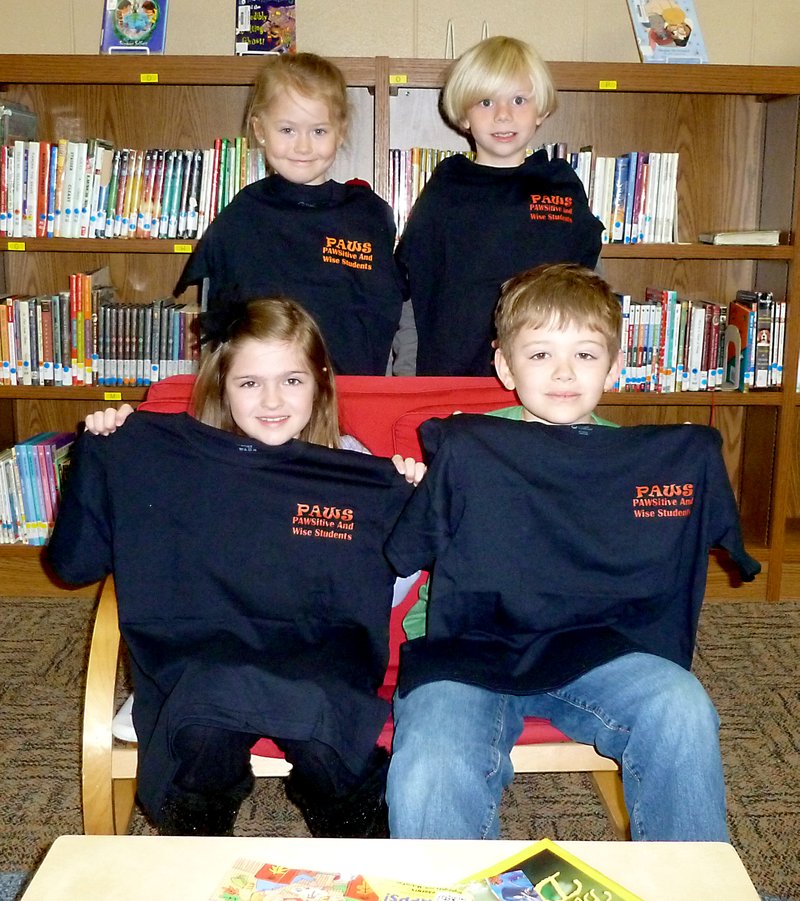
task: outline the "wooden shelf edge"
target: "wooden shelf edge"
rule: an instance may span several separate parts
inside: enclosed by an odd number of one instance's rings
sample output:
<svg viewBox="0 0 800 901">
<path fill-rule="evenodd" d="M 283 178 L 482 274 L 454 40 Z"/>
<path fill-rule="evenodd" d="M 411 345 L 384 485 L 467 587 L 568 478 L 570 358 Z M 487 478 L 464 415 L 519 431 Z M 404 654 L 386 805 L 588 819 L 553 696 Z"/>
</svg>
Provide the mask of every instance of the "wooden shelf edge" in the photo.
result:
<svg viewBox="0 0 800 901">
<path fill-rule="evenodd" d="M 601 255 L 603 259 L 682 260 L 792 260 L 794 252 L 793 245 L 766 246 L 738 245 L 721 246 L 696 243 L 656 244 L 614 244 L 603 245 Z M 2 238 L 0 242 L 0 251 L 15 252 L 81 253 L 166 254 L 188 255 L 198 243 L 195 239 L 159 238 L 155 239 L 55 238 Z"/>
<path fill-rule="evenodd" d="M 155 89 L 164 85 L 232 86 L 250 86 L 265 63 L 263 57 L 174 55 L 155 55 L 131 57 L 121 55 L 57 54 L 1 54 L 0 59 L 0 85 L 5 83 L 54 84 L 58 85 L 81 84 L 141 85 L 144 89 Z M 375 57 L 332 58 L 342 70 L 349 85 L 370 87 L 375 85 Z"/>
<path fill-rule="evenodd" d="M 47 597 L 97 597 L 101 582 L 94 583 L 76 588 L 68 586 L 51 575 L 43 560 L 43 548 L 23 545 L 0 545 L 0 584 L 2 588 L 2 597 L 22 597 L 26 598 Z"/>
<path fill-rule="evenodd" d="M 0 385 L 0 400 L 56 400 L 60 401 L 97 400 L 111 399 L 125 401 L 143 401 L 147 392 L 147 387 L 101 386 L 74 386 L 68 387 L 46 386 L 14 386 Z M 112 398 L 106 398 L 110 394 L 115 396 Z"/>
<path fill-rule="evenodd" d="M 127 239 L 115 238 L 111 239 L 99 238 L 31 238 L 21 237 L 0 240 L 0 251 L 25 253 L 32 252 L 63 253 L 118 253 L 175 254 L 188 256 L 197 244 L 195 239 Z"/>
<path fill-rule="evenodd" d="M 724 65 L 701 65 L 661 66 L 638 63 L 549 61 L 549 65 L 557 90 L 589 92 L 605 91 L 638 93 L 649 92 L 748 94 L 766 97 L 800 95 L 800 68 L 787 66 L 775 67 Z M 388 58 L 390 77 L 405 76 L 402 87 L 440 87 L 452 60 L 403 58 Z"/>
<path fill-rule="evenodd" d="M 782 392 L 765 390 L 744 392 L 734 391 L 707 391 L 662 393 L 646 392 L 608 392 L 602 395 L 600 405 L 625 406 L 730 406 L 734 407 L 765 406 L 782 407 L 784 394 Z"/>
<path fill-rule="evenodd" d="M 686 243 L 651 244 L 628 244 L 614 243 L 602 245 L 601 257 L 605 259 L 655 259 L 678 260 L 783 260 L 790 261 L 794 255 L 794 247 L 790 245 L 760 246 L 752 245 L 716 245 L 688 242 Z"/>
</svg>

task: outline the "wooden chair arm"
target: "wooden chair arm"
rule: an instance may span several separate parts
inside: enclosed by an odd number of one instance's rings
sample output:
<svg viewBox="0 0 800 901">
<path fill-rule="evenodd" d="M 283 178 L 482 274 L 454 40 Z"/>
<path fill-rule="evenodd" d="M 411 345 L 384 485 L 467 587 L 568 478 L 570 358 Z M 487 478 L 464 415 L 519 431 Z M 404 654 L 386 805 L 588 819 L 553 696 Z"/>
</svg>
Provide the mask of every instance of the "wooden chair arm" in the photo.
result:
<svg viewBox="0 0 800 901">
<path fill-rule="evenodd" d="M 113 579 L 110 575 L 104 583 L 98 603 L 87 666 L 82 741 L 82 796 L 85 834 L 115 834 L 113 811 L 112 784 L 112 754 L 113 738 L 111 727 L 114 712 L 115 690 L 121 638 L 119 631 L 116 593 Z"/>
</svg>

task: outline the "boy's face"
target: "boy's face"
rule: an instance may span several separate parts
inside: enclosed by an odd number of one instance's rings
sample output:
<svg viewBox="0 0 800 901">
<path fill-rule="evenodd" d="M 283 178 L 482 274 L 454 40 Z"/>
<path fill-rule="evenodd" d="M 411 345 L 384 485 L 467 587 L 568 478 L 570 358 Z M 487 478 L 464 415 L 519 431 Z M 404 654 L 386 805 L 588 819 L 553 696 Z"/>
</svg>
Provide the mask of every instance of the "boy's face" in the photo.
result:
<svg viewBox="0 0 800 901">
<path fill-rule="evenodd" d="M 495 368 L 505 388 L 516 391 L 524 409 L 524 420 L 559 425 L 568 425 L 591 422 L 591 416 L 604 392 L 613 386 L 619 374 L 621 361 L 619 353 L 613 361 L 609 353 L 606 338 L 598 331 L 574 325 L 560 327 L 550 326 L 536 328 L 528 326 L 521 329 L 512 341 L 508 356 L 498 349 L 495 355 Z"/>
<path fill-rule="evenodd" d="M 317 185 L 324 183 L 342 140 L 338 130 L 332 122 L 329 109 L 324 101 L 308 98 L 290 90 L 275 98 L 270 106 L 253 117 L 253 129 L 259 142 L 263 146 L 267 160 L 272 169 L 289 181 L 296 184 Z"/>
<path fill-rule="evenodd" d="M 516 167 L 524 161 L 527 149 L 530 145 L 537 129 L 545 117 L 540 116 L 533 97 L 532 83 L 529 76 L 518 76 L 501 90 L 479 101 L 468 109 L 462 126 L 472 134 L 476 148 L 476 162 L 482 165 L 498 167 Z"/>
</svg>

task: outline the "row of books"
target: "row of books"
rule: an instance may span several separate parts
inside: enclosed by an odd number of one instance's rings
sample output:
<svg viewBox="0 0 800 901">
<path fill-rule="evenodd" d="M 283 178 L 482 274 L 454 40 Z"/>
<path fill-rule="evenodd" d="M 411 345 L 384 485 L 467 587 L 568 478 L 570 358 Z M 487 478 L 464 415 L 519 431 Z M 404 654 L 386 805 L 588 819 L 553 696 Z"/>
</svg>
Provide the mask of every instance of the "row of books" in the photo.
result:
<svg viewBox="0 0 800 901">
<path fill-rule="evenodd" d="M 194 373 L 199 363 L 198 310 L 172 298 L 155 300 L 149 304 L 123 303 L 110 296 L 107 289 L 92 289 L 90 276 L 78 273 L 70 277 L 70 290 L 53 295 L 5 297 L 0 303 L 0 384 L 68 387 L 77 385 L 124 386 L 147 386 L 169 376 Z"/>
<path fill-rule="evenodd" d="M 643 300 L 632 300 L 629 295 L 622 296 L 623 318 L 621 345 L 624 363 L 618 386 L 619 391 L 669 393 L 681 391 L 696 391 L 776 389 L 782 385 L 786 314 L 786 302 L 775 300 L 771 292 L 738 291 L 735 300 L 726 305 L 710 301 L 679 299 L 676 291 L 648 288 Z"/>
<path fill-rule="evenodd" d="M 389 202 L 393 210 L 398 237 L 404 229 L 414 203 L 427 183 L 437 165 L 444 159 L 459 152 L 473 160 L 475 155 L 472 151 L 462 151 L 434 148 L 414 147 L 406 150 L 390 149 Z"/>
<path fill-rule="evenodd" d="M 74 432 L 49 432 L 39 434 L 0 452 L 0 544 L 16 544 L 45 545 L 52 531 L 69 462 L 69 453 L 75 438 Z"/>
<path fill-rule="evenodd" d="M 250 147 L 245 137 L 216 139 L 211 149 L 115 148 L 106 140 L 71 141 L 62 139 L 54 143 L 18 140 L 0 148 L 0 236 L 11 238 L 145 238 L 198 239 L 210 223 L 242 187 L 266 175 L 266 163 L 261 149 Z"/>
<path fill-rule="evenodd" d="M 679 154 L 670 152 L 644 152 L 634 151 L 614 157 L 595 156 L 592 146 L 570 152 L 565 142 L 542 145 L 551 158 L 562 158 L 568 161 L 582 181 L 592 211 L 605 225 L 603 243 L 673 243 L 677 228 L 677 178 Z M 398 234 L 402 233 L 414 203 L 440 161 L 446 157 L 462 152 L 474 159 L 474 153 L 432 148 L 414 147 L 408 150 L 390 149 L 390 202 L 393 207 Z"/>
</svg>

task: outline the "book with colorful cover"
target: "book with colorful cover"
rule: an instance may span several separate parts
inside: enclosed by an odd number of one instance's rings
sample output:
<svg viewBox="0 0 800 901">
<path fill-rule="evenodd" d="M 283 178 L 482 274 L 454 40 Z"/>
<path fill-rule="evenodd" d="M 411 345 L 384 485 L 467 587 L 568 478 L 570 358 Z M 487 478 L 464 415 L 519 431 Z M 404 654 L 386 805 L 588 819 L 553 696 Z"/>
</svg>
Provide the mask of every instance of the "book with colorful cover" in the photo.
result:
<svg viewBox="0 0 800 901">
<path fill-rule="evenodd" d="M 236 0 L 235 55 L 296 53 L 296 20 L 294 0 Z"/>
<path fill-rule="evenodd" d="M 454 889 L 428 886 L 378 877 L 286 867 L 282 865 L 238 858 L 212 894 L 209 901 L 284 901 L 379 901 L 390 897 L 415 899 L 413 901 L 469 901 L 467 894 Z"/>
<path fill-rule="evenodd" d="M 104 0 L 104 9 L 102 27 L 100 53 L 119 53 L 164 54 L 169 0 Z"/>
<path fill-rule="evenodd" d="M 690 63 L 699 64 L 708 63 L 708 56 L 695 7 L 694 0 L 628 0 L 628 6 L 640 56 L 643 62 L 656 63 Z"/>
<path fill-rule="evenodd" d="M 561 901 L 565 899 L 589 899 L 593 901 L 644 901 L 641 897 L 632 893 L 564 848 L 549 839 L 543 839 L 511 856 L 460 881 L 456 887 L 463 890 L 475 901 Z"/>
</svg>

